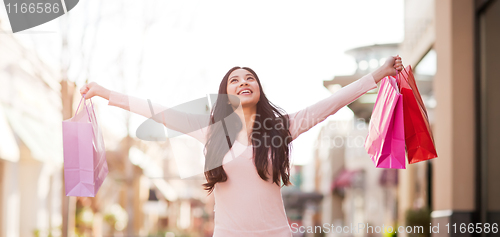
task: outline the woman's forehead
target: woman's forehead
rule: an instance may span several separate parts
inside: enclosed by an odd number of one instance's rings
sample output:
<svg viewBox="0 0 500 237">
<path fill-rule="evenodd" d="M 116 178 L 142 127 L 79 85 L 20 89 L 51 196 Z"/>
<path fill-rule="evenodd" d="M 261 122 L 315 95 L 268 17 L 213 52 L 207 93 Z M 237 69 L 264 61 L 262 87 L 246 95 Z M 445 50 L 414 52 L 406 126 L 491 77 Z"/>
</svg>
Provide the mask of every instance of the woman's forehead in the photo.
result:
<svg viewBox="0 0 500 237">
<path fill-rule="evenodd" d="M 230 75 L 229 78 L 236 77 L 244 77 L 248 75 L 251 76 L 253 76 L 253 74 L 245 69 L 238 69 L 234 70 Z"/>
</svg>

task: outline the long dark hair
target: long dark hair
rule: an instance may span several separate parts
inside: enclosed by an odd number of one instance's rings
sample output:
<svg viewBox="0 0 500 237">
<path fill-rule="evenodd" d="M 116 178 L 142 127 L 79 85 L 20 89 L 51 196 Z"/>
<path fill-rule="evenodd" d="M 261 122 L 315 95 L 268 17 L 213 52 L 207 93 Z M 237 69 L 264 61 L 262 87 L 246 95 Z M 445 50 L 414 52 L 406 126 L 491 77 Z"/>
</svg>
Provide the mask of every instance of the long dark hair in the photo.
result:
<svg viewBox="0 0 500 237">
<path fill-rule="evenodd" d="M 224 157 L 231 147 L 236 139 L 237 133 L 243 128 L 240 118 L 236 115 L 227 95 L 227 82 L 231 73 L 235 70 L 240 69 L 244 69 L 253 74 L 259 86 L 260 94 L 260 98 L 257 104 L 256 115 L 255 120 L 253 125 L 252 136 L 253 153 L 255 154 L 254 164 L 260 177 L 266 181 L 268 180 L 269 152 L 271 153 L 270 157 L 272 168 L 272 181 L 279 186 L 287 186 L 291 184 L 289 177 L 290 173 L 289 157 L 291 148 L 291 136 L 289 130 L 289 119 L 284 110 L 270 102 L 263 91 L 260 81 L 256 73 L 251 69 L 247 67 L 233 67 L 226 74 L 219 85 L 218 97 L 211 111 L 210 124 L 207 136 L 207 142 L 205 145 L 205 175 L 207 182 L 203 186 L 210 194 L 213 190 L 217 182 L 225 182 L 227 179 L 227 175 L 222 166 L 222 162 Z M 276 144 L 276 140 L 279 140 L 279 144 Z"/>
</svg>

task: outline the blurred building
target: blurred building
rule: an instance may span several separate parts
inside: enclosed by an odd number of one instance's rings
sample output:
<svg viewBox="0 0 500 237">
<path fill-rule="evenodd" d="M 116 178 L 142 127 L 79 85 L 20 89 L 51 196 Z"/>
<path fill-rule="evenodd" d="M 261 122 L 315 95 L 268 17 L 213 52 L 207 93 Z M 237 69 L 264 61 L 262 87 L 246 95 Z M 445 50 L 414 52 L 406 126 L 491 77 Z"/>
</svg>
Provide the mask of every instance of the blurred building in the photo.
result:
<svg viewBox="0 0 500 237">
<path fill-rule="evenodd" d="M 13 35 L 0 29 L 0 95 L 0 236 L 4 237 L 17 236 L 32 236 L 36 234 L 46 235 L 50 232 L 61 234 L 60 228 L 62 224 L 61 208 L 62 190 L 62 164 L 63 160 L 61 120 L 62 122 L 61 89 L 57 74 L 37 57 L 36 53 L 20 44 Z"/>
<path fill-rule="evenodd" d="M 331 80 L 323 82 L 323 85 L 333 93 L 337 90 L 351 83 L 374 70 L 383 64 L 387 58 L 389 56 L 398 54 L 398 44 L 380 44 L 376 45 L 372 45 L 355 48 L 347 51 L 345 53 L 353 58 L 357 66 L 353 75 L 342 75 L 336 76 Z M 370 91 L 363 95 L 355 101 L 347 106 L 353 111 L 357 118 L 364 119 L 368 124 L 377 95 L 377 89 Z"/>
<path fill-rule="evenodd" d="M 293 165 L 290 174 L 290 181 L 294 185 L 282 187 L 282 194 L 283 202 L 288 220 L 290 226 L 309 226 L 320 225 L 321 217 L 320 219 L 321 209 L 321 200 L 323 199 L 323 195 L 315 190 L 313 191 L 306 190 L 305 192 L 302 184 L 303 180 L 303 170 L 304 166 L 298 165 Z M 294 233 L 294 236 L 303 236 L 303 233 Z"/>
<path fill-rule="evenodd" d="M 100 218 L 94 221 L 102 221 L 101 228 L 94 226 L 93 234 L 98 236 L 103 235 L 121 234 L 134 236 L 163 235 L 170 233 L 176 235 L 211 236 L 213 228 L 213 196 L 208 196 L 201 186 L 205 181 L 202 170 L 195 175 L 188 177 L 181 176 L 180 172 L 182 168 L 180 162 L 188 160 L 192 157 L 200 158 L 201 147 L 198 141 L 187 137 L 171 139 L 163 142 L 156 142 L 144 141 L 137 138 L 125 137 L 115 149 L 107 152 L 107 159 L 110 171 L 94 202 L 99 206 Z M 110 207 L 123 210 L 114 213 Z M 125 223 L 119 223 L 119 220 L 125 218 Z M 197 164 L 189 163 L 193 167 Z"/>
<path fill-rule="evenodd" d="M 430 171 L 419 172 L 426 164 L 418 164 L 415 170 L 408 172 L 400 172 L 400 213 L 426 205 L 432 209 L 431 218 L 433 225 L 441 224 L 440 234 L 435 233 L 431 236 L 493 236 L 492 232 L 479 234 L 479 229 L 466 233 L 447 233 L 446 223 L 500 223 L 500 189 L 496 181 L 500 179 L 500 154 L 498 148 L 500 141 L 498 137 L 500 130 L 500 94 L 496 91 L 500 88 L 499 73 L 496 68 L 500 63 L 500 1 L 490 0 L 405 0 L 405 39 L 401 46 L 401 54 L 406 64 L 417 65 L 416 69 L 423 67 L 432 80 L 434 99 L 426 101 L 426 106 L 434 107 L 433 130 L 438 157 L 428 162 L 432 167 Z M 422 190 L 427 190 L 427 200 L 420 201 Z M 426 178 L 430 187 L 423 187 Z"/>
<path fill-rule="evenodd" d="M 185 157 L 199 156 L 201 149 L 188 149 L 172 154 L 172 145 L 168 142 L 147 142 L 131 137 L 118 137 L 108 131 L 106 127 L 102 127 L 107 150 L 106 155 L 109 168 L 109 173 L 95 198 L 73 197 L 69 198 L 64 195 L 62 132 L 63 117 L 73 117 L 81 95 L 76 92 L 74 83 L 67 81 L 61 81 L 61 76 L 39 59 L 36 52 L 25 47 L 13 34 L 5 32 L 0 28 L 0 60 L 0 237 L 35 236 L 69 236 L 64 233 L 64 225 L 72 237 L 73 232 L 83 235 L 94 236 L 108 236 L 119 235 L 132 236 L 164 235 L 169 232 L 174 235 L 211 236 L 213 228 L 213 197 L 207 197 L 201 185 L 205 181 L 203 175 L 185 179 L 179 178 L 179 171 L 176 161 Z M 178 147 L 188 142 L 180 140 Z"/>
<path fill-rule="evenodd" d="M 322 127 L 317 143 L 313 164 L 315 168 L 316 180 L 316 189 L 325 197 L 321 205 L 321 223 L 330 223 L 336 226 L 347 226 L 367 223 L 372 226 L 394 225 L 397 218 L 396 208 L 397 190 L 397 172 L 394 170 L 376 169 L 373 163 L 364 148 L 364 142 L 368 132 L 368 124 L 377 94 L 377 89 L 373 89 L 347 106 L 354 112 L 354 117 L 344 121 L 332 121 Z M 334 93 L 339 89 L 357 80 L 382 65 L 388 56 L 397 54 L 397 44 L 362 46 L 345 52 L 354 58 L 357 65 L 357 68 L 353 75 L 335 76 L 332 80 L 324 81 L 324 86 Z M 333 231 L 325 236 L 346 236 L 344 234 Z M 352 235 L 355 236 L 368 236 L 363 232 Z"/>
<path fill-rule="evenodd" d="M 421 210 L 425 215 L 427 208 L 432 211 L 427 217 L 421 216 L 417 218 L 426 218 L 435 225 L 440 224 L 440 234 L 433 233 L 432 236 L 489 236 L 494 233 L 484 233 L 484 225 L 481 235 L 477 228 L 471 233 L 448 233 L 446 223 L 491 223 L 499 223 L 500 205 L 500 187 L 494 182 L 499 179 L 500 157 L 496 148 L 500 145 L 500 141 L 496 135 L 500 130 L 499 120 L 500 116 L 500 96 L 496 91 L 500 86 L 495 68 L 500 62 L 500 30 L 500 1 L 446 0 L 441 1 L 429 0 L 421 1 L 405 0 L 405 39 L 399 46 L 399 51 L 405 65 L 412 65 L 417 83 L 428 112 L 439 158 L 424 162 L 408 165 L 406 170 L 400 170 L 398 176 L 397 212 L 398 226 L 409 225 L 408 219 L 415 219 L 416 211 Z M 359 118 L 369 119 L 373 106 L 374 96 L 369 92 L 349 106 Z M 334 91 L 360 77 L 363 73 L 352 78 L 338 77 L 331 81 L 325 81 L 325 86 Z M 359 68 L 368 68 L 371 62 L 376 66 L 377 56 L 363 60 L 355 56 Z M 381 174 L 381 181 L 386 180 L 389 174 Z M 397 236 L 411 236 L 401 231 Z M 347 214 L 344 208 L 344 220 Z M 384 52 L 393 55 L 397 53 Z"/>
<path fill-rule="evenodd" d="M 203 189 L 202 184 L 206 182 L 203 171 L 204 164 L 203 145 L 198 141 L 184 134 L 184 137 L 170 138 L 168 142 L 169 146 L 163 152 L 167 155 L 163 161 L 163 179 L 151 179 L 155 185 L 157 190 L 161 191 L 161 196 L 167 199 L 168 208 L 166 210 L 167 215 L 159 219 L 158 227 L 180 235 L 188 233 L 194 236 L 210 236 L 213 234 L 214 218 L 214 199 L 213 194 L 207 196 L 208 192 Z M 165 189 L 167 183 L 171 188 Z M 176 198 L 170 197 L 173 192 Z"/>
</svg>

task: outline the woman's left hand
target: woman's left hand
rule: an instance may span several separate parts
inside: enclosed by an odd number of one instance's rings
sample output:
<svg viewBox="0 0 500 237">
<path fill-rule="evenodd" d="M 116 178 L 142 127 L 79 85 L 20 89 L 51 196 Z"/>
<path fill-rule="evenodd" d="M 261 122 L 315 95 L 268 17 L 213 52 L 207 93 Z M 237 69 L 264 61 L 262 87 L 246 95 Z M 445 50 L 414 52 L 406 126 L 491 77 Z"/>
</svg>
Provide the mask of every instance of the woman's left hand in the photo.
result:
<svg viewBox="0 0 500 237">
<path fill-rule="evenodd" d="M 402 62 L 401 57 L 397 56 L 390 56 L 383 65 L 373 72 L 372 73 L 373 76 L 375 80 L 375 83 L 377 83 L 385 77 L 388 76 L 396 76 L 399 72 L 399 71 L 403 70 L 403 66 Z"/>
<path fill-rule="evenodd" d="M 403 70 L 403 66 L 402 62 L 401 57 L 397 56 L 393 56 L 393 57 L 388 58 L 382 67 L 384 68 L 384 71 L 386 71 L 386 76 L 396 76 L 399 72 L 399 71 Z"/>
</svg>

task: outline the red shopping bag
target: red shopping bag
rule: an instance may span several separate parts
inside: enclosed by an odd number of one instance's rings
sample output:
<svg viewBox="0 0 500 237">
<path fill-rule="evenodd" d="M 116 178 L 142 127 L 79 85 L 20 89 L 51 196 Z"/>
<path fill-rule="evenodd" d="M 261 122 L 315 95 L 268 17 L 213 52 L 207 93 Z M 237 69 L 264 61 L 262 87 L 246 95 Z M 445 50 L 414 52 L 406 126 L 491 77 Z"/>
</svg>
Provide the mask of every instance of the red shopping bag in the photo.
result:
<svg viewBox="0 0 500 237">
<path fill-rule="evenodd" d="M 105 152 L 104 141 L 100 129 L 99 129 L 91 101 L 91 107 L 87 106 L 83 96 L 74 117 L 62 122 L 63 132 L 64 177 L 65 191 L 67 196 L 76 196 L 95 197 L 96 194 L 108 173 L 108 168 L 105 156 Z M 80 106 L 83 102 L 82 110 L 78 112 Z"/>
<path fill-rule="evenodd" d="M 398 81 L 402 95 L 403 93 L 404 127 L 406 148 L 408 155 L 408 161 L 410 164 L 431 159 L 437 157 L 437 155 L 426 109 L 418 89 L 413 75 L 411 66 L 409 66 L 398 74 Z"/>
<path fill-rule="evenodd" d="M 406 164 L 405 155 L 404 125 L 403 110 L 403 98 L 396 83 L 395 77 L 387 77 L 382 80 L 381 84 L 374 107 L 369 126 L 369 132 L 365 144 L 365 149 L 370 156 L 376 167 L 383 168 L 405 169 Z"/>
</svg>

